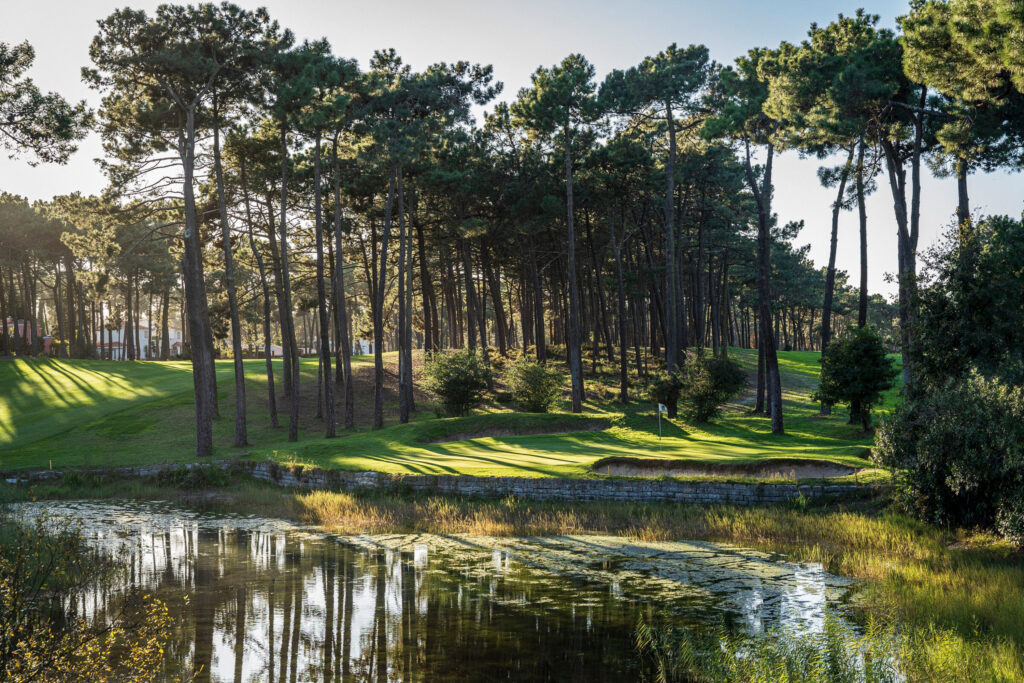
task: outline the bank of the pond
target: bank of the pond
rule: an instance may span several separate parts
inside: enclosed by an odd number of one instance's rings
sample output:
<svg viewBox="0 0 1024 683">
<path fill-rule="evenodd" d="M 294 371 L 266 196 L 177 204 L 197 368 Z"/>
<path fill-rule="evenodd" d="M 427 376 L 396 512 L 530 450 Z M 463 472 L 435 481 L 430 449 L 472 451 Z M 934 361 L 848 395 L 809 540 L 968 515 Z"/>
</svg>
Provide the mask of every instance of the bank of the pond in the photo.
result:
<svg viewBox="0 0 1024 683">
<path fill-rule="evenodd" d="M 63 470 L 39 470 L 4 474 L 8 482 L 54 480 L 64 478 L 134 479 L 152 477 L 165 481 L 169 478 L 187 476 L 203 478 L 216 471 L 245 475 L 280 487 L 332 491 L 408 491 L 459 496 L 508 497 L 532 500 L 584 501 L 701 504 L 761 505 L 796 501 L 870 497 L 879 493 L 879 489 L 869 484 L 850 483 L 850 477 L 827 480 L 808 480 L 802 481 L 748 478 L 736 481 L 723 477 L 662 478 L 593 476 L 589 477 L 492 477 L 467 475 L 395 474 L 376 471 L 354 471 L 294 465 L 282 465 L 273 461 L 223 460 L 205 463 Z"/>
</svg>

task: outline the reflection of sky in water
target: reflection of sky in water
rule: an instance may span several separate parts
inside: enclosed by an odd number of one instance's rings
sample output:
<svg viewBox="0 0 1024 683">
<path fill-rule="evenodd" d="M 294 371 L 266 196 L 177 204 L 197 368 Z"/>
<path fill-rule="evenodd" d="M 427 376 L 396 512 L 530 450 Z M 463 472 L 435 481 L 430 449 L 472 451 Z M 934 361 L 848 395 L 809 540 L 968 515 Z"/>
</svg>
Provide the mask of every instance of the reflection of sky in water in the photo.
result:
<svg viewBox="0 0 1024 683">
<path fill-rule="evenodd" d="M 845 602 L 851 583 L 824 572 L 820 565 L 795 565 L 761 553 L 705 543 L 640 543 L 613 537 L 488 538 L 436 535 L 332 537 L 276 520 L 237 516 L 210 516 L 164 504 L 86 503 L 21 504 L 17 509 L 27 517 L 43 514 L 79 519 L 92 544 L 105 552 L 127 550 L 122 589 L 140 588 L 162 597 L 182 621 L 169 652 L 169 670 L 188 673 L 195 662 L 209 661 L 202 681 L 306 680 L 430 680 L 445 677 L 476 678 L 485 674 L 514 679 L 607 680 L 638 673 L 631 638 L 638 616 L 655 611 L 675 624 L 719 626 L 756 634 L 782 625 L 797 631 L 821 630 L 827 606 Z M 95 590 L 77 601 L 79 612 L 100 621 L 117 608 L 106 602 L 119 592 Z"/>
</svg>

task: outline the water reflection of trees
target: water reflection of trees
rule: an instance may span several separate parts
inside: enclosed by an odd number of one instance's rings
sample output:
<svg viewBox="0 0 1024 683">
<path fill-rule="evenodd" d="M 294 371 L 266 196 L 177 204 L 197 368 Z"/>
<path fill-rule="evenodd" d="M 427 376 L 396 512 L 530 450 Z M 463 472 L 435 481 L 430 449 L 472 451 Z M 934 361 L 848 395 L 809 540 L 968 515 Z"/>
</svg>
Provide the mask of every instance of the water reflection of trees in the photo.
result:
<svg viewBox="0 0 1024 683">
<path fill-rule="evenodd" d="M 167 676 L 192 672 L 197 682 L 244 681 L 370 681 L 486 678 L 582 680 L 606 678 L 610 671 L 629 668 L 633 659 L 631 633 L 638 607 L 611 594 L 593 587 L 584 595 L 573 581 L 547 576 L 540 582 L 537 571 L 505 564 L 503 569 L 470 567 L 463 558 L 452 563 L 418 548 L 415 552 L 356 547 L 301 535 L 203 527 L 193 524 L 133 538 L 121 584 L 104 586 L 81 599 L 92 601 L 94 616 L 116 608 L 117 596 L 132 588 L 154 592 L 179 616 L 167 653 Z"/>
</svg>

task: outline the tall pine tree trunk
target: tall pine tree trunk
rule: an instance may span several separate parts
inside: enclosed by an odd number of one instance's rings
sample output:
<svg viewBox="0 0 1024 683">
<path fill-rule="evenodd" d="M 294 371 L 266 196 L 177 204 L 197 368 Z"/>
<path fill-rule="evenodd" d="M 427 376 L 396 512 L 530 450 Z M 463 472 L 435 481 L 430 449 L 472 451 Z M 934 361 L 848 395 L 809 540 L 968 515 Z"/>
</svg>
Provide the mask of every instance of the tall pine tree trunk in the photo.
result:
<svg viewBox="0 0 1024 683">
<path fill-rule="evenodd" d="M 823 359 L 832 337 L 832 313 L 835 285 L 839 219 L 843 204 L 849 172 L 855 148 L 851 145 L 846 162 L 841 173 L 837 195 L 832 210 L 832 217 L 829 258 L 827 270 L 821 324 L 821 346 Z M 823 400 L 820 405 L 819 414 L 823 416 L 831 414 L 831 407 Z"/>
<path fill-rule="evenodd" d="M 416 231 L 421 285 L 421 293 L 424 321 L 424 351 L 428 353 L 436 350 L 439 346 L 439 321 L 436 306 L 436 297 L 428 267 L 423 228 L 417 220 L 414 227 Z"/>
<path fill-rule="evenodd" d="M 579 298 L 576 269 L 573 182 L 571 148 L 572 140 L 569 126 L 566 126 L 564 135 L 565 153 L 564 163 L 565 167 L 568 256 L 568 278 L 569 300 L 567 349 L 571 381 L 572 413 L 581 413 L 584 399 L 584 389 L 580 343 Z"/>
<path fill-rule="evenodd" d="M 164 361 L 169 360 L 170 354 L 169 314 L 170 296 L 170 288 L 168 287 L 163 290 L 161 308 L 161 335 L 160 360 Z"/>
<path fill-rule="evenodd" d="M 335 313 L 338 318 L 339 339 L 337 344 L 341 345 L 344 383 L 344 401 L 343 424 L 346 429 L 351 429 L 354 425 L 354 391 L 351 367 L 351 349 L 347 303 L 345 293 L 345 263 L 343 251 L 342 225 L 341 221 L 340 166 L 337 155 L 337 139 L 332 148 L 333 171 L 334 229 L 336 260 L 335 279 L 335 294 L 336 300 Z"/>
<path fill-rule="evenodd" d="M 530 239 L 529 244 L 530 269 L 531 283 L 534 299 L 533 307 L 535 316 L 534 336 L 536 354 L 538 363 L 546 363 L 546 348 L 543 294 L 537 264 L 535 244 L 534 240 Z"/>
<path fill-rule="evenodd" d="M 392 214 L 396 184 L 397 167 L 391 167 L 389 175 L 389 186 L 387 194 L 383 234 L 379 254 L 379 260 L 376 266 L 376 274 L 375 303 L 373 313 L 374 343 L 374 410 L 373 425 L 375 429 L 383 427 L 383 385 L 384 375 L 382 354 L 383 338 L 383 314 L 387 267 L 388 244 L 392 227 Z"/>
<path fill-rule="evenodd" d="M 858 158 L 856 172 L 856 187 L 859 222 L 860 272 L 858 311 L 858 327 L 864 327 L 867 322 L 868 294 L 868 262 L 867 239 L 867 218 L 865 200 L 864 160 L 866 144 L 862 136 L 859 143 Z"/>
<path fill-rule="evenodd" d="M 264 263 L 262 255 L 255 241 L 252 218 L 246 174 L 245 155 L 240 155 L 241 182 L 246 216 L 246 222 L 250 247 L 256 260 L 261 285 L 263 308 L 263 334 L 265 366 L 267 378 L 269 414 L 272 428 L 279 428 L 279 423 L 272 355 L 271 314 L 271 294 Z"/>
<path fill-rule="evenodd" d="M 911 203 L 908 211 L 906 192 L 906 172 L 904 161 L 892 140 L 882 137 L 881 142 L 885 154 L 890 188 L 893 197 L 898 233 L 898 276 L 899 312 L 904 385 L 909 396 L 914 392 L 914 340 L 912 327 L 915 321 L 916 275 L 916 249 L 919 221 L 920 189 L 920 161 L 923 131 L 923 113 L 915 115 L 914 144 L 911 159 Z M 920 109 L 923 110 L 926 100 L 926 90 L 922 88 Z"/>
<path fill-rule="evenodd" d="M 325 438 L 335 437 L 335 409 L 331 366 L 330 333 L 327 300 L 324 273 L 324 257 L 321 152 L 321 132 L 317 130 L 315 138 L 314 161 L 314 213 L 316 248 L 316 280 L 320 360 L 322 384 L 322 397 L 324 401 Z"/>
<path fill-rule="evenodd" d="M 676 134 L 671 101 L 665 103 L 669 144 L 668 157 L 666 165 L 666 190 L 664 215 L 665 225 L 665 249 L 666 259 L 664 296 L 665 300 L 665 355 L 667 372 L 673 373 L 677 370 L 679 343 L 677 336 L 679 325 L 679 308 L 676 294 L 675 225 L 674 199 L 675 189 Z M 698 349 L 701 342 L 698 338 Z"/>
<path fill-rule="evenodd" d="M 247 445 L 246 395 L 240 318 L 235 285 L 235 272 L 232 248 L 230 225 L 228 218 L 221 155 L 218 101 L 216 93 L 213 98 L 213 133 L 214 165 L 217 199 L 222 238 L 222 246 L 225 262 L 225 287 L 227 292 L 231 325 L 231 337 L 235 386 L 235 447 L 243 447 Z"/>
<path fill-rule="evenodd" d="M 185 127 L 179 133 L 179 148 L 184 170 L 183 195 L 184 200 L 183 273 L 187 314 L 191 338 L 196 420 L 197 456 L 204 457 L 212 455 L 213 445 L 212 421 L 216 411 L 216 399 L 215 370 L 202 262 L 202 250 L 200 241 L 193 185 L 195 133 L 194 112 L 189 110 L 186 115 Z"/>
<path fill-rule="evenodd" d="M 124 295 L 126 311 L 126 316 L 122 338 L 122 348 L 124 352 L 124 360 L 133 361 L 136 359 L 135 353 L 133 328 L 132 279 L 128 276 L 124 290 Z"/>
<path fill-rule="evenodd" d="M 0 268 L 0 350 L 5 356 L 9 356 L 12 352 L 10 334 L 7 322 L 8 314 L 7 303 L 8 297 L 5 291 L 5 287 L 2 268 Z"/>
<path fill-rule="evenodd" d="M 467 344 L 469 349 L 475 349 L 477 345 L 476 338 L 477 329 L 476 298 L 476 292 L 472 277 L 471 251 L 468 237 L 459 237 L 463 261 L 463 273 L 465 294 Z"/>
<path fill-rule="evenodd" d="M 286 376 L 290 376 L 290 407 L 288 441 L 293 442 L 298 440 L 300 377 L 300 357 L 295 333 L 288 257 L 287 228 L 287 195 L 288 165 L 287 128 L 282 124 L 280 131 L 281 175 L 280 234 L 280 258 L 283 289 L 283 318 L 281 323 L 284 342 L 289 348 L 289 362 L 285 367 Z"/>
<path fill-rule="evenodd" d="M 629 402 L 628 390 L 629 386 L 628 377 L 627 354 L 626 307 L 626 303 L 621 252 L 621 247 L 616 237 L 614 226 L 614 214 L 610 210 L 608 221 L 611 245 L 613 250 L 616 267 L 617 287 L 617 311 L 619 354 L 620 386 L 619 401 L 624 404 Z"/>
<path fill-rule="evenodd" d="M 404 350 L 405 356 L 405 361 L 403 365 L 403 371 L 405 375 L 404 388 L 406 395 L 406 405 L 409 411 L 415 411 L 413 388 L 412 358 L 413 282 L 413 254 L 412 221 L 408 220 L 407 235 L 406 263 L 404 268 L 406 284 L 405 289 L 405 298 L 406 320 Z M 400 210 L 402 211 L 403 221 L 408 219 L 405 212 L 404 181 L 400 187 Z"/>
<path fill-rule="evenodd" d="M 411 239 L 407 239 L 406 228 L 404 192 L 404 184 L 400 166 L 397 174 L 399 243 L 397 276 L 398 280 L 398 358 L 399 402 L 399 422 L 404 424 L 409 421 L 410 409 L 406 370 L 411 359 L 411 355 L 408 343 L 411 338 L 407 331 L 410 326 L 411 308 L 407 306 L 406 290 L 408 269 L 407 257 L 411 247 Z"/>
<path fill-rule="evenodd" d="M 278 309 L 278 329 L 282 343 L 282 372 L 284 397 L 291 398 L 291 347 L 287 340 L 286 329 L 287 307 L 285 303 L 283 283 L 284 278 L 281 266 L 280 254 L 277 245 L 277 229 L 272 198 L 267 197 L 266 201 L 267 215 L 267 234 L 272 266 L 274 274 L 274 291 Z"/>
<path fill-rule="evenodd" d="M 759 186 L 753 172 L 748 143 L 746 147 L 746 175 L 758 207 L 757 270 L 758 305 L 761 344 L 764 355 L 765 385 L 768 410 L 772 421 L 772 433 L 779 434 L 784 433 L 781 386 L 771 305 L 770 274 L 770 243 L 772 176 L 774 148 L 770 142 L 767 146 L 765 168 L 762 182 Z"/>
<path fill-rule="evenodd" d="M 71 347 L 70 354 L 81 358 L 86 357 L 86 346 L 84 336 L 76 323 L 75 308 L 75 290 L 77 286 L 75 274 L 75 264 L 72 256 L 68 255 L 65 260 L 66 268 L 66 304 L 68 325 L 67 330 L 67 341 Z M 78 323 L 84 326 L 85 321 L 79 318 Z"/>
<path fill-rule="evenodd" d="M 968 191 L 968 172 L 969 168 L 967 160 L 963 159 L 957 159 L 955 163 L 958 191 L 958 199 L 957 214 L 958 224 L 962 235 L 970 228 L 971 222 L 970 205 Z"/>
</svg>

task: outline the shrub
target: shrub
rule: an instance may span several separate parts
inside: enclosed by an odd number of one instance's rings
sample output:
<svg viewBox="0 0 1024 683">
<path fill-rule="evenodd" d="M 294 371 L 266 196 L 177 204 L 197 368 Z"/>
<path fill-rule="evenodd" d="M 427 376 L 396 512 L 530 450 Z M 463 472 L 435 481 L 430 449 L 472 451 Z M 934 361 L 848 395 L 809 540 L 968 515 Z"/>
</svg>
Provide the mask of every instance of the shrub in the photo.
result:
<svg viewBox="0 0 1024 683">
<path fill-rule="evenodd" d="M 1019 545 L 1024 543 L 1024 390 L 973 372 L 964 381 L 950 380 L 940 389 L 905 403 L 883 421 L 876 439 L 875 461 L 894 470 L 904 503 L 913 514 L 939 524 L 995 529 L 1008 540 Z"/>
<path fill-rule="evenodd" d="M 738 395 L 746 385 L 746 375 L 736 362 L 726 358 L 705 357 L 701 355 L 687 357 L 684 363 L 680 395 L 686 406 L 686 413 L 698 422 L 706 422 L 720 414 L 723 405 Z"/>
<path fill-rule="evenodd" d="M 501 374 L 511 362 L 509 358 L 498 353 L 495 353 L 488 356 L 488 360 L 492 373 Z"/>
<path fill-rule="evenodd" d="M 866 432 L 870 427 L 870 409 L 881 400 L 882 393 L 893 386 L 893 380 L 898 372 L 888 357 L 882 339 L 872 326 L 854 327 L 840 338 L 830 343 L 822 357 L 822 367 L 819 388 L 812 397 L 830 407 L 838 403 L 850 404 L 850 422 L 859 421 Z"/>
<path fill-rule="evenodd" d="M 546 347 L 546 354 L 548 358 L 556 358 L 566 360 L 568 359 L 566 345 L 552 344 L 548 344 Z"/>
<path fill-rule="evenodd" d="M 424 370 L 427 389 L 441 398 L 446 413 L 455 416 L 463 416 L 480 401 L 491 380 L 491 373 L 482 356 L 474 350 L 458 350 L 433 354 L 427 358 Z"/>
<path fill-rule="evenodd" d="M 651 402 L 664 404 L 667 408 L 667 414 L 669 418 L 677 417 L 678 402 L 682 385 L 680 377 L 677 373 L 669 373 L 661 370 L 653 372 L 647 386 L 647 394 Z"/>
<path fill-rule="evenodd" d="M 184 464 L 161 470 L 155 477 L 158 484 L 190 490 L 199 490 L 213 488 L 222 488 L 228 486 L 231 482 L 231 475 L 227 470 L 215 465 L 185 467 Z"/>
<path fill-rule="evenodd" d="M 559 371 L 524 358 L 509 364 L 503 378 L 508 390 L 523 411 L 536 413 L 546 413 L 558 399 L 564 384 L 564 375 Z"/>
<path fill-rule="evenodd" d="M 154 681 L 162 668 L 166 644 L 174 626 L 165 603 L 135 592 L 128 593 L 123 609 L 91 622 L 73 606 L 91 591 L 107 592 L 108 586 L 124 584 L 117 567 L 126 564 L 130 557 L 103 558 L 88 550 L 79 530 L 70 520 L 40 516 L 33 522 L 0 521 L 0 628 L 3 650 L 0 678 L 6 681 Z"/>
</svg>

